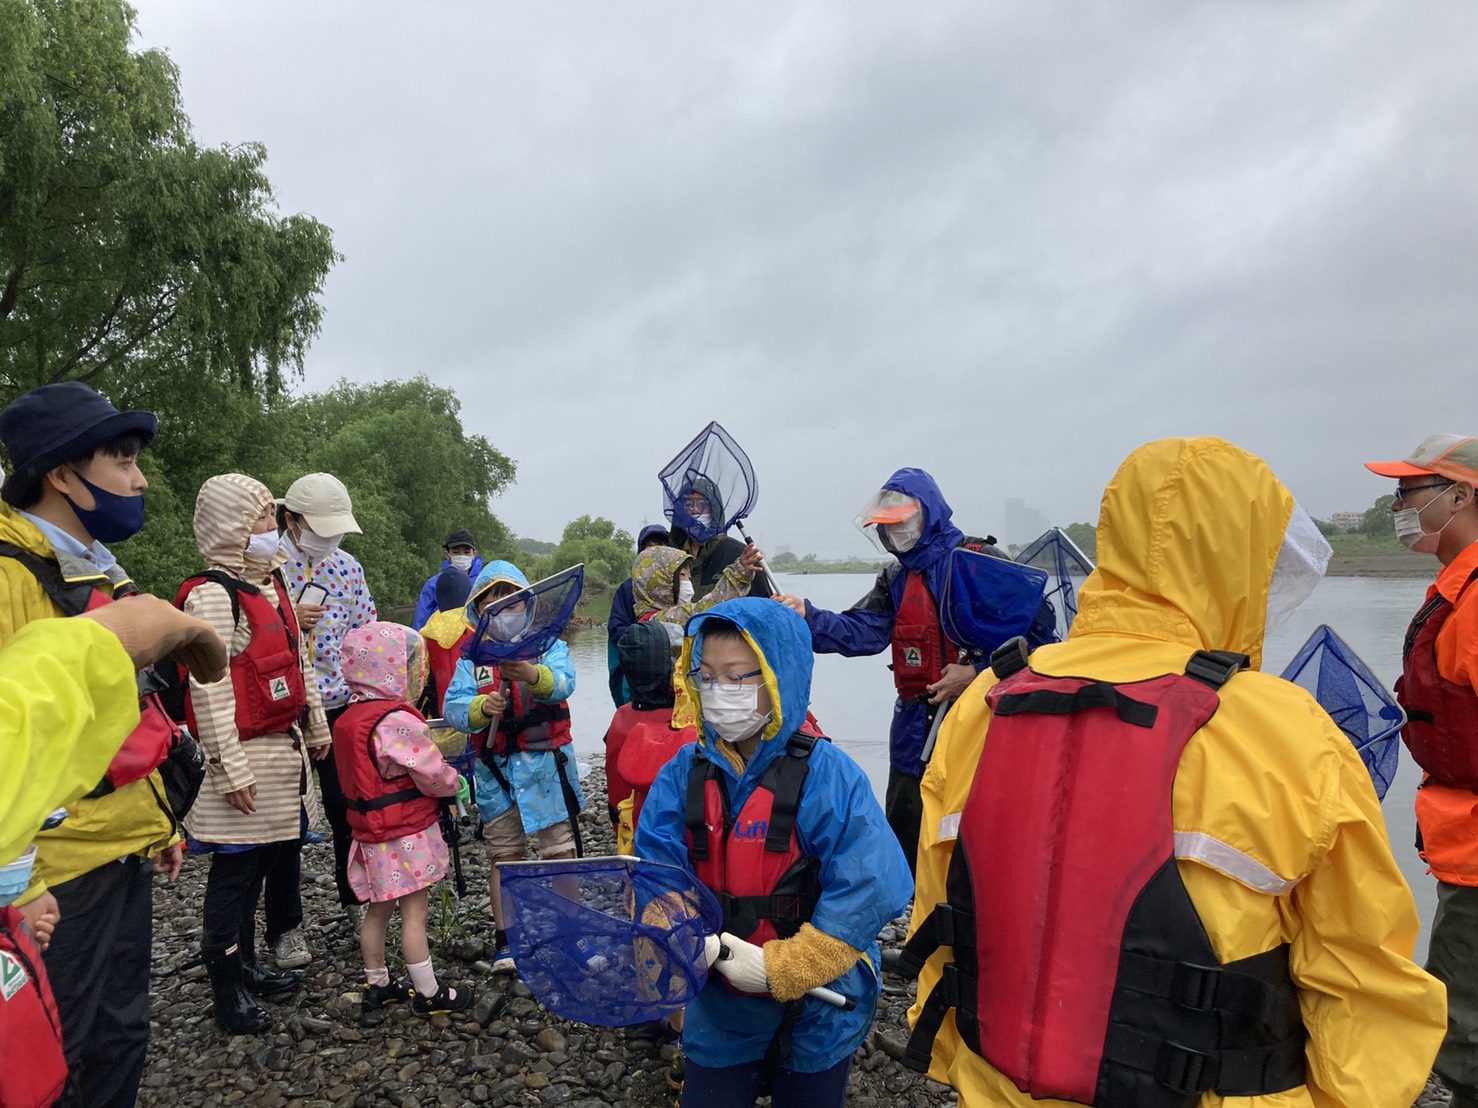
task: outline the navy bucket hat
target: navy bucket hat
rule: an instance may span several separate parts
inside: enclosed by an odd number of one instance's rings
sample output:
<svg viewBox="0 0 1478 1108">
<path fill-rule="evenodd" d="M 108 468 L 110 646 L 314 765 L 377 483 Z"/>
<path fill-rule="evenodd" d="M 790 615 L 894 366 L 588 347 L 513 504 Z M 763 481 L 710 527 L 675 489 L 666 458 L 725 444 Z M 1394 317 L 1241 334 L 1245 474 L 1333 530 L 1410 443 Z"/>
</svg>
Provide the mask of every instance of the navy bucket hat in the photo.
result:
<svg viewBox="0 0 1478 1108">
<path fill-rule="evenodd" d="M 111 440 L 132 433 L 142 436 L 146 446 L 157 434 L 157 419 L 153 412 L 122 412 L 94 390 L 78 381 L 44 385 L 17 398 L 0 415 L 0 437 L 17 471 L 39 476 L 72 459 L 85 455 Z"/>
</svg>

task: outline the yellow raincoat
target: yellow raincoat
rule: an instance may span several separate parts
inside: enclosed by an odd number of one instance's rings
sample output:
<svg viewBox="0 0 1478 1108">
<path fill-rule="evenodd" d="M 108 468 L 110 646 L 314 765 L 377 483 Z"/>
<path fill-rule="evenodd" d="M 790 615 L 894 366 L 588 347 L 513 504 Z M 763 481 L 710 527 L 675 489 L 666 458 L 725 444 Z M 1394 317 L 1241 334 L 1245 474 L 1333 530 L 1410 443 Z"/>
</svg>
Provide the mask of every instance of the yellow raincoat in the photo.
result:
<svg viewBox="0 0 1478 1108">
<path fill-rule="evenodd" d="M 151 856 L 177 842 L 174 820 L 167 807 L 162 781 L 157 771 L 97 799 L 77 799 L 68 805 L 70 817 L 56 828 L 36 836 L 37 856 L 30 887 L 15 901 L 19 906 L 40 896 L 49 886 L 64 883 L 107 863 L 130 855 Z M 62 615 L 27 568 L 12 558 L 0 558 L 0 646 L 5 646 L 20 629 L 34 621 L 58 618 Z M 54 551 L 40 530 L 8 506 L 0 504 L 0 539 L 44 559 L 57 560 Z M 86 580 L 108 593 L 113 585 L 105 576 L 78 578 L 68 572 L 69 580 Z M 102 775 L 100 771 L 92 780 L 94 786 Z M 66 696 L 66 685 L 57 690 Z"/>
<path fill-rule="evenodd" d="M 1179 872 L 1221 962 L 1230 962 L 1291 943 L 1290 966 L 1308 1033 L 1306 1087 L 1251 1099 L 1205 1094 L 1201 1105 L 1243 1108 L 1408 1108 L 1422 1089 L 1445 1029 L 1444 987 L 1410 960 L 1419 925 L 1411 893 L 1393 860 L 1373 787 L 1350 743 L 1308 693 L 1274 676 L 1247 671 L 1221 689 L 1219 710 L 1184 749 L 1172 795 Z M 1153 442 L 1130 455 L 1104 492 L 1098 529 L 1099 567 L 1085 585 L 1068 642 L 1035 650 L 1030 663 L 1038 673 L 1129 682 L 1182 671 L 1190 655 L 1201 648 L 1245 653 L 1259 667 L 1270 578 L 1295 501 L 1262 461 L 1216 438 Z M 923 810 L 913 928 L 942 900 L 954 842 L 951 827 L 963 809 L 991 721 L 984 695 L 996 680 L 987 669 L 950 711 L 922 783 Z M 995 1068 L 962 1045 L 951 1012 L 936 1039 L 930 1076 L 957 1088 L 964 1107 L 1064 1105 L 1031 1099 Z M 922 973 L 910 1021 L 915 1023 L 950 951 L 935 953 Z"/>
<path fill-rule="evenodd" d="M 12 860 L 31 842 L 44 819 L 55 807 L 71 803 L 97 785 L 114 754 L 140 719 L 134 666 L 116 636 L 90 619 L 44 619 L 28 624 L 0 650 L 0 760 L 6 770 L 0 777 L 0 865 Z"/>
</svg>

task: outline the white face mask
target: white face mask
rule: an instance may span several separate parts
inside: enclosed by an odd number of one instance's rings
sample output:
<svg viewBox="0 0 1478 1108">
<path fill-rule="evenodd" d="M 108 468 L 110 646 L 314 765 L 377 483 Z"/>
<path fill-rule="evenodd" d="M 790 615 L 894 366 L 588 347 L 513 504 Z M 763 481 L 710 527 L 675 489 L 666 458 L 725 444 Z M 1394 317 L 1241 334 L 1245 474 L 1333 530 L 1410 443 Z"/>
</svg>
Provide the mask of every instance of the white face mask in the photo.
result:
<svg viewBox="0 0 1478 1108">
<path fill-rule="evenodd" d="M 1436 553 L 1441 533 L 1456 516 L 1449 516 L 1448 520 L 1435 532 L 1425 532 L 1421 520 L 1421 513 L 1442 498 L 1442 494 L 1450 490 L 1454 486 L 1447 486 L 1419 509 L 1405 508 L 1393 514 L 1393 523 L 1398 541 L 1407 548 L 1422 553 Z"/>
<path fill-rule="evenodd" d="M 712 513 L 705 511 L 693 517 L 700 526 L 707 527 L 712 527 Z"/>
<path fill-rule="evenodd" d="M 320 561 L 329 556 L 338 546 L 344 535 L 321 536 L 304 526 L 293 544 L 311 561 Z"/>
<path fill-rule="evenodd" d="M 1269 587 L 1264 633 L 1268 634 L 1280 628 L 1314 590 L 1324 575 L 1333 551 L 1313 520 L 1301 506 L 1295 504 L 1275 564 Z"/>
<path fill-rule="evenodd" d="M 280 538 L 276 530 L 263 533 L 254 533 L 249 536 L 245 549 L 246 559 L 265 564 L 269 563 L 278 553 L 280 546 Z"/>
<path fill-rule="evenodd" d="M 732 743 L 743 741 L 758 732 L 771 718 L 770 713 L 757 710 L 759 685 L 743 685 L 736 688 L 718 687 L 702 691 L 700 695 L 703 719 L 724 739 Z"/>
<path fill-rule="evenodd" d="M 897 554 L 906 553 L 916 545 L 922 535 L 923 519 L 923 512 L 919 511 L 902 522 L 882 525 L 884 545 Z"/>
<path fill-rule="evenodd" d="M 677 598 L 679 603 L 684 604 L 691 602 L 694 595 L 694 587 L 691 579 L 684 579 L 678 582 L 677 593 Z"/>
<path fill-rule="evenodd" d="M 488 621 L 488 632 L 491 638 L 500 642 L 513 642 L 524 634 L 532 621 L 532 613 L 527 605 L 515 605 L 494 614 Z"/>
<path fill-rule="evenodd" d="M 464 572 L 469 572 L 471 568 L 474 558 L 470 555 L 451 555 L 448 560 L 453 567 Z"/>
</svg>

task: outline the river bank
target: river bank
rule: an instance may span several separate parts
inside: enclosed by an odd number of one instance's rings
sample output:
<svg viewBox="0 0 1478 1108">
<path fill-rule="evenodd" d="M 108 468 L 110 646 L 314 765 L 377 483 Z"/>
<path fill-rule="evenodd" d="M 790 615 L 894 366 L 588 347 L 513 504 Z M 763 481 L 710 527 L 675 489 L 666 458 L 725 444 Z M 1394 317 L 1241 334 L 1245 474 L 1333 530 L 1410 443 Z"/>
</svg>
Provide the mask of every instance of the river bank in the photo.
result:
<svg viewBox="0 0 1478 1108">
<path fill-rule="evenodd" d="M 303 856 L 304 927 L 315 961 L 307 967 L 302 986 L 281 1004 L 266 1003 L 276 1025 L 262 1036 L 226 1036 L 213 1022 L 208 981 L 196 961 L 207 863 L 192 858 L 174 887 L 156 878 L 151 1054 L 138 1104 L 208 1108 L 237 1104 L 274 1108 L 361 1108 L 388 1103 L 408 1108 L 470 1104 L 650 1108 L 674 1102 L 667 1080 L 678 1047 L 623 1030 L 592 1027 L 552 1016 L 514 976 L 493 975 L 488 960 L 493 937 L 486 892 L 488 862 L 469 831 L 462 856 L 470 896 L 444 913 L 432 897 L 433 948 L 438 975 L 455 986 L 475 989 L 475 1006 L 464 1015 L 419 1018 L 403 1006 L 392 1008 L 382 1023 L 367 1025 L 360 1018 L 361 959 L 331 878 L 332 850 L 327 842 L 306 846 Z M 914 986 L 889 976 L 885 982 L 874 1031 L 856 1057 L 846 1102 L 859 1108 L 939 1108 L 954 1102 L 952 1090 L 904 1069 L 898 1061 Z M 579 822 L 589 854 L 615 853 L 610 826 L 595 810 L 604 808 L 604 769 L 597 763 L 583 782 L 589 803 Z M 905 920 L 884 928 L 884 945 L 897 947 L 904 937 Z M 392 973 L 400 958 L 391 951 Z"/>
</svg>

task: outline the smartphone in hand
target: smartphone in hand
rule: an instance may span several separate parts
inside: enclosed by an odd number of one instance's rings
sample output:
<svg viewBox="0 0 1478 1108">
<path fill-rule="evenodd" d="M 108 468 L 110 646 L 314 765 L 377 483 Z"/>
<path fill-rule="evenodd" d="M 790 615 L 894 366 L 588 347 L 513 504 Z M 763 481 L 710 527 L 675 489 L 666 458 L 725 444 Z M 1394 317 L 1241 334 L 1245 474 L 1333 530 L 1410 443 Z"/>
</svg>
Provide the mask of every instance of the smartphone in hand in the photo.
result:
<svg viewBox="0 0 1478 1108">
<path fill-rule="evenodd" d="M 304 585 L 297 599 L 297 603 L 323 607 L 328 597 L 328 591 L 323 585 L 311 582 Z"/>
</svg>

